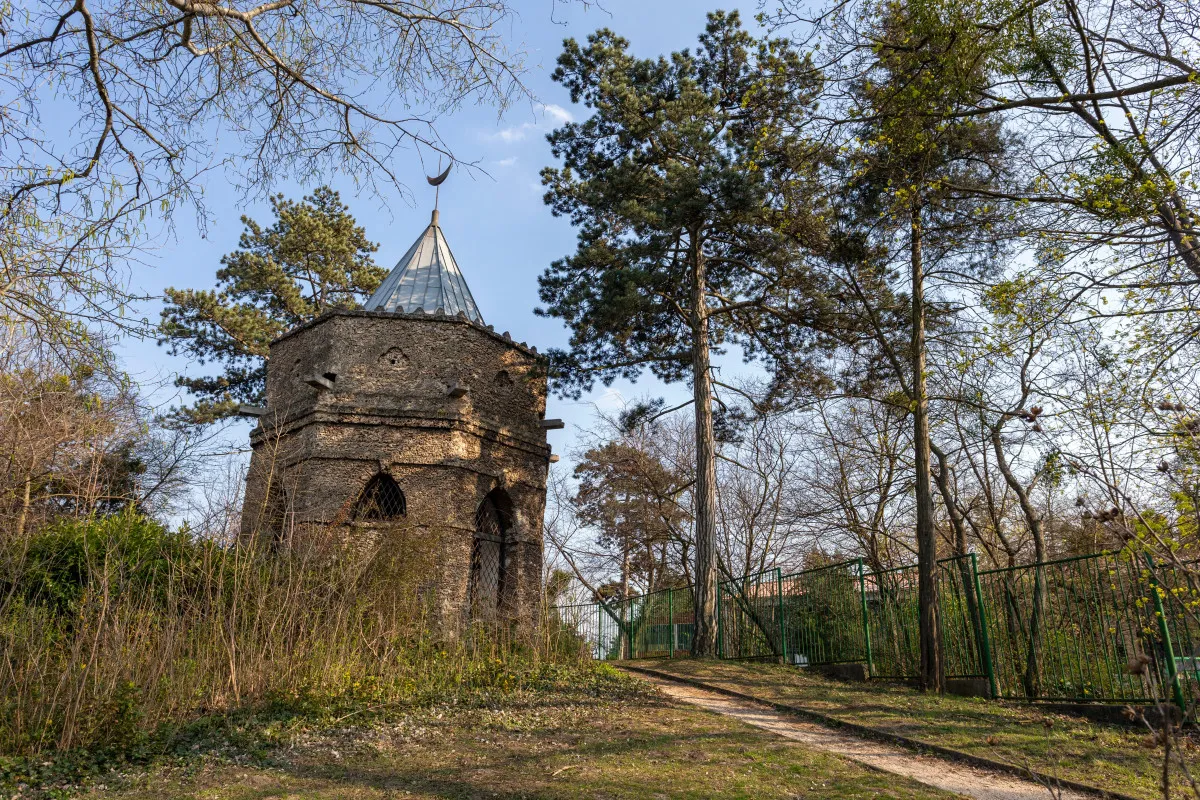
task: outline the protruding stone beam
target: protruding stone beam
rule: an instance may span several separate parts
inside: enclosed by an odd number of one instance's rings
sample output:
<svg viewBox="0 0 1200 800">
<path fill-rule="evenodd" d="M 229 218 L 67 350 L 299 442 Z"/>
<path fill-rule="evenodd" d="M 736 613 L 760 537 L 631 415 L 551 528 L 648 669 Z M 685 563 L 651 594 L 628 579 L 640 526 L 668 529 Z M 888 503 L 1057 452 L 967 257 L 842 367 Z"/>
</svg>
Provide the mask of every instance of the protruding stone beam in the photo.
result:
<svg viewBox="0 0 1200 800">
<path fill-rule="evenodd" d="M 546 430 L 556 430 L 565 428 L 565 422 L 561 419 L 544 419 L 540 421 L 540 427 Z"/>
<path fill-rule="evenodd" d="M 325 373 L 323 374 L 315 373 L 305 380 L 307 384 L 319 390 L 334 390 L 337 373 Z"/>
<path fill-rule="evenodd" d="M 447 396 L 453 399 L 458 399 L 463 397 L 469 392 L 469 388 L 463 384 L 455 383 L 447 390 Z"/>
<path fill-rule="evenodd" d="M 237 407 L 237 414 L 241 416 L 260 417 L 267 415 L 267 408 L 260 406 L 246 405 L 244 404 Z"/>
</svg>

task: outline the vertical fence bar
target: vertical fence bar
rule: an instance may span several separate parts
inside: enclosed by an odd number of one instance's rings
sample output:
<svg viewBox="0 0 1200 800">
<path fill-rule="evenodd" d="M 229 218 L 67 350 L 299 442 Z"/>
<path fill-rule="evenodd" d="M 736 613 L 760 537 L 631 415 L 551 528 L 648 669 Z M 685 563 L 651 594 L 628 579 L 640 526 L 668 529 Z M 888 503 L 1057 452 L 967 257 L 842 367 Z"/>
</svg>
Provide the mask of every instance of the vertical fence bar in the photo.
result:
<svg viewBox="0 0 1200 800">
<path fill-rule="evenodd" d="M 629 604 L 627 623 L 629 628 L 630 648 L 631 658 L 635 659 L 640 657 L 640 641 L 642 629 L 637 622 L 636 607 L 630 599 Z"/>
<path fill-rule="evenodd" d="M 982 590 L 978 575 L 976 554 L 972 552 L 970 556 L 971 572 L 976 600 L 977 626 L 981 633 L 981 640 L 980 644 L 981 654 L 989 684 L 989 691 L 992 699 L 999 697 L 996 675 L 991 650 L 987 618 Z"/>
<path fill-rule="evenodd" d="M 625 608 L 624 617 L 627 630 L 628 650 L 629 654 L 626 658 L 637 659 L 637 644 L 636 640 L 637 628 L 635 627 L 634 606 L 631 599 L 626 598 L 624 608 Z"/>
<path fill-rule="evenodd" d="M 1170 576 L 1171 585 L 1165 588 L 1166 594 L 1175 601 L 1167 606 L 1172 634 L 1172 643 L 1177 653 L 1183 654 L 1176 663 L 1178 676 L 1184 696 L 1189 700 L 1195 696 L 1196 665 L 1197 661 L 1195 655 L 1197 651 L 1193 636 L 1194 626 L 1189 624 L 1187 615 L 1172 611 L 1171 606 L 1181 606 L 1186 609 L 1188 602 L 1195 602 L 1196 590 L 1192 580 L 1172 566 L 1169 573 L 1163 573 L 1164 577 Z"/>
<path fill-rule="evenodd" d="M 645 595 L 640 596 L 642 609 L 640 622 L 637 608 L 631 600 L 630 604 L 629 625 L 630 625 L 631 657 L 635 659 L 643 657 L 645 648 L 645 617 L 647 601 Z"/>
<path fill-rule="evenodd" d="M 779 630 L 780 640 L 780 653 L 783 664 L 788 663 L 787 643 L 783 594 L 782 570 L 778 566 L 775 570 L 776 574 L 776 583 L 778 595 Z"/>
<path fill-rule="evenodd" d="M 1148 566 L 1150 586 L 1153 596 L 1154 606 L 1167 664 L 1167 675 L 1171 683 L 1173 699 L 1181 712 L 1186 715 L 1186 706 L 1178 674 L 1173 647 L 1159 585 L 1155 574 L 1155 562 L 1150 554 L 1146 552 L 1145 557 Z"/>
<path fill-rule="evenodd" d="M 649 616 L 652 605 L 653 594 L 646 594 L 641 597 L 640 612 L 635 615 L 631 615 L 631 620 L 635 627 L 637 641 L 636 658 L 646 658 L 650 648 L 647 640 L 649 632 Z"/>
<path fill-rule="evenodd" d="M 676 648 L 676 627 L 674 617 L 673 596 L 671 587 L 667 589 L 668 607 L 669 641 L 669 658 L 673 658 Z"/>
<path fill-rule="evenodd" d="M 868 609 L 866 597 L 865 570 L 863 559 L 861 557 L 857 559 L 860 589 L 860 609 L 863 632 L 868 677 L 873 676 L 874 672 L 872 646 L 868 616 Z"/>
</svg>

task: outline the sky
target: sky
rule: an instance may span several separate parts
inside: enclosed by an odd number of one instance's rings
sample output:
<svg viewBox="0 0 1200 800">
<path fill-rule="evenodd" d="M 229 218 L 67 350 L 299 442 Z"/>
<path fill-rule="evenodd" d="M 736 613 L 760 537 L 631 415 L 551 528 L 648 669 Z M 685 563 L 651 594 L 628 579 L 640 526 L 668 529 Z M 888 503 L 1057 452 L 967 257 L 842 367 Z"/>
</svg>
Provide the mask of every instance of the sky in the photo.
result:
<svg viewBox="0 0 1200 800">
<path fill-rule="evenodd" d="M 565 37 L 583 38 L 600 27 L 608 27 L 629 40 L 634 54 L 648 58 L 695 45 L 707 12 L 716 7 L 694 0 L 602 0 L 603 8 L 544 0 L 513 0 L 518 12 L 507 38 L 527 53 L 525 82 L 535 99 L 516 103 L 500 117 L 494 107 L 470 106 L 441 119 L 437 129 L 459 159 L 477 164 L 477 171 L 456 170 L 440 189 L 440 224 L 487 323 L 541 349 L 566 345 L 568 333 L 558 320 L 536 317 L 537 277 L 552 261 L 574 251 L 576 234 L 567 220 L 555 218 L 544 204 L 539 169 L 553 163 L 545 135 L 554 126 L 586 115 L 586 109 L 571 106 L 567 91 L 549 79 Z M 216 172 L 205 178 L 204 193 L 211 216 L 202 236 L 194 217 L 181 213 L 172 232 L 131 275 L 133 290 L 159 296 L 165 287 L 212 289 L 221 256 L 236 249 L 243 213 L 266 225 L 272 220 L 266 198 L 243 198 Z M 428 224 L 434 197 L 415 152 L 402 153 L 392 166 L 413 194 L 409 202 L 394 188 L 379 195 L 357 194 L 353 180 L 334 177 L 329 180 L 371 239 L 379 244 L 376 262 L 390 269 Z M 621 381 L 608 388 L 601 386 L 577 402 L 551 398 L 546 416 L 566 420 L 566 430 L 550 432 L 551 445 L 568 466 L 582 429 L 591 425 L 596 408 L 611 412 L 643 394 L 677 399 L 689 393 L 684 385 L 665 387 L 648 375 L 636 384 Z M 127 371 L 145 387 L 169 385 L 178 371 L 208 372 L 173 357 L 152 341 L 130 340 L 119 348 Z M 180 400 L 174 387 L 156 390 L 151 397 L 164 409 Z M 271 190 L 296 198 L 316 187 L 283 182 Z M 742 3 L 742 18 L 752 27 L 756 3 Z M 140 311 L 155 321 L 161 305 L 152 301 Z M 230 431 L 231 438 L 245 442 L 248 423 Z"/>
</svg>

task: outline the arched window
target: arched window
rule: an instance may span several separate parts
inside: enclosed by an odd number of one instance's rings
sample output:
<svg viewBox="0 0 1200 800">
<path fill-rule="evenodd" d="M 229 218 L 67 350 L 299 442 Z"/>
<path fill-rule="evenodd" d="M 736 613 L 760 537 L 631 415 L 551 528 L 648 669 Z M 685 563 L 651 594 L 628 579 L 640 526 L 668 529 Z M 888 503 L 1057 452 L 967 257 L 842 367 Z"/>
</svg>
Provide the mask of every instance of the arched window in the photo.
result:
<svg viewBox="0 0 1200 800">
<path fill-rule="evenodd" d="M 380 473 L 372 477 L 363 490 L 355 506 L 353 516 L 353 521 L 379 521 L 396 519 L 406 515 L 406 502 L 404 494 L 394 479 L 388 473 Z"/>
<path fill-rule="evenodd" d="M 470 589 L 471 617 L 481 621 L 492 621 L 504 612 L 511 581 L 508 562 L 510 557 L 508 535 L 513 523 L 512 503 L 503 490 L 497 489 L 488 494 L 477 509 L 471 562 Z"/>
</svg>

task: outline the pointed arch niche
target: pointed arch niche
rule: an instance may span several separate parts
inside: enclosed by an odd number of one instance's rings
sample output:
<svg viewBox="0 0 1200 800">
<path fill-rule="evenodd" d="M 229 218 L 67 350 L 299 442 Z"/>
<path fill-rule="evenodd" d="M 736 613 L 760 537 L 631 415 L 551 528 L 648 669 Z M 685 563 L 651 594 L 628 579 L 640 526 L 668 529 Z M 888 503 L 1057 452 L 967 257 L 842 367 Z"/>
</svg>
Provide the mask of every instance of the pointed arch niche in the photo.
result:
<svg viewBox="0 0 1200 800">
<path fill-rule="evenodd" d="M 270 550 L 278 550 L 284 548 L 290 543 L 294 520 L 294 516 L 288 492 L 284 488 L 273 484 L 268 490 L 268 495 L 263 512 L 263 529 L 270 534 Z"/>
<path fill-rule="evenodd" d="M 405 495 L 391 475 L 385 472 L 379 472 L 371 478 L 361 492 L 353 510 L 352 520 L 358 522 L 372 522 L 394 520 L 404 518 L 407 511 Z"/>
</svg>

